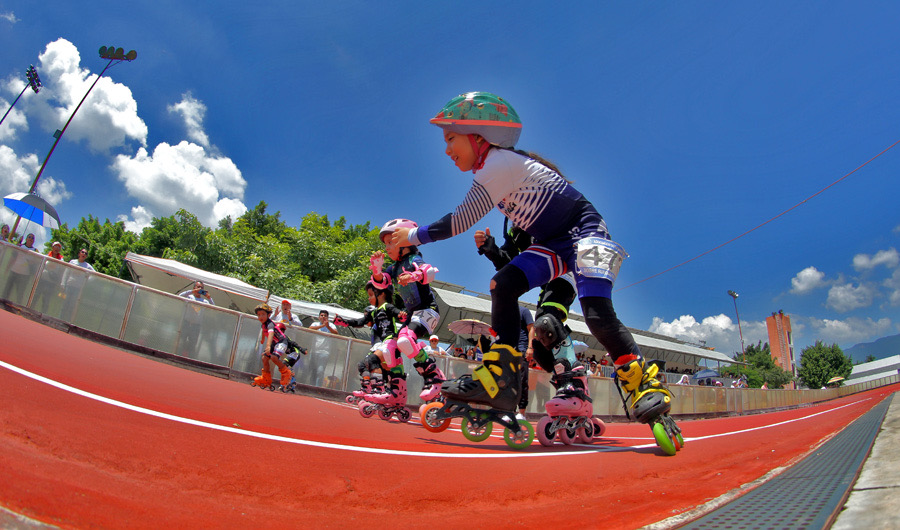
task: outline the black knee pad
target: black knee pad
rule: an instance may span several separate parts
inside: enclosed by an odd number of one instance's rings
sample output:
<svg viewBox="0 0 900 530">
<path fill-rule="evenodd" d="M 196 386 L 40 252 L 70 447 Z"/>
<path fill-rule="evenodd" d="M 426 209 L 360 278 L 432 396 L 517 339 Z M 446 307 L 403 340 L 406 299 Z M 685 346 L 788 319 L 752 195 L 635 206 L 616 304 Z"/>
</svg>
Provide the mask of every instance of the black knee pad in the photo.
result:
<svg viewBox="0 0 900 530">
<path fill-rule="evenodd" d="M 368 353 L 358 364 L 358 370 L 361 375 L 366 372 L 372 372 L 375 370 L 380 368 L 381 362 L 379 358 L 373 353 Z"/>
<path fill-rule="evenodd" d="M 562 342 L 569 333 L 565 326 L 554 316 L 546 312 L 536 320 L 534 324 L 534 337 L 538 339 L 544 347 L 551 350 Z"/>
</svg>

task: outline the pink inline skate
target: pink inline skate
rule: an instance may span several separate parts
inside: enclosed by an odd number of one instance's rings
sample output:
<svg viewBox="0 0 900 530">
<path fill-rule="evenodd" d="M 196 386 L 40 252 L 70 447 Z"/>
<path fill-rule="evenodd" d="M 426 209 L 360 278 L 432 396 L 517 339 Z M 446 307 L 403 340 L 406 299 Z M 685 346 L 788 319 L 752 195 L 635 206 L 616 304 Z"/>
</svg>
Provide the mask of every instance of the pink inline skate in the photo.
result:
<svg viewBox="0 0 900 530">
<path fill-rule="evenodd" d="M 424 407 L 428 404 L 437 401 L 442 401 L 442 397 L 440 393 L 441 384 L 445 379 L 443 372 L 438 368 L 434 359 L 430 356 L 421 362 L 414 362 L 413 364 L 418 373 L 422 376 L 424 382 L 422 391 L 419 396 L 423 403 L 419 408 L 420 417 L 422 415 Z"/>
<path fill-rule="evenodd" d="M 551 382 L 557 390 L 556 396 L 545 403 L 547 415 L 539 421 L 536 431 L 540 443 L 545 446 L 552 446 L 556 437 L 564 444 L 570 445 L 576 442 L 590 444 L 595 436 L 600 436 L 605 430 L 605 426 L 601 420 L 592 417 L 593 407 L 587 386 L 587 378 L 584 366 L 576 361 L 572 366 L 566 358 L 557 360 L 554 366 L 555 372 L 551 378 Z"/>
<path fill-rule="evenodd" d="M 406 408 L 407 394 L 406 375 L 387 372 L 383 375 L 386 380 L 384 392 L 376 394 L 366 394 L 358 404 L 358 408 L 361 415 L 366 418 L 370 417 L 376 413 L 383 420 L 390 420 L 392 415 L 396 415 L 398 420 L 406 423 L 411 417 L 410 411 Z"/>
<path fill-rule="evenodd" d="M 360 375 L 361 383 L 361 388 L 353 391 L 346 398 L 346 402 L 352 405 L 356 405 L 363 400 L 366 395 L 373 395 L 385 392 L 381 374 L 376 374 L 372 375 L 368 371 Z"/>
</svg>

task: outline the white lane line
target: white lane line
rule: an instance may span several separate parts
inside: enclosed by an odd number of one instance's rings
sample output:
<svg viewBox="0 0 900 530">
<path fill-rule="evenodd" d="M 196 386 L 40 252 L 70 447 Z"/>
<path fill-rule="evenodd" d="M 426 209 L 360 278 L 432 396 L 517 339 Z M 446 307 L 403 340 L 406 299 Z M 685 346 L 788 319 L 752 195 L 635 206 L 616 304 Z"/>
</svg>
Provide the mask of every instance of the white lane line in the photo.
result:
<svg viewBox="0 0 900 530">
<path fill-rule="evenodd" d="M 628 450 L 639 447 L 652 447 L 653 443 L 646 446 L 632 446 L 620 448 L 605 448 L 586 446 L 590 450 L 580 451 L 534 453 L 515 452 L 511 453 L 443 453 L 386 449 L 382 449 L 314 441 L 256 432 L 182 417 L 137 406 L 122 402 L 73 387 L 33 373 L 0 360 L 0 366 L 14 372 L 34 380 L 77 395 L 135 412 L 180 423 L 257 438 L 322 448 L 368 453 L 439 458 L 467 458 L 476 459 L 538 457 L 569 456 L 592 454 L 596 452 Z"/>
<path fill-rule="evenodd" d="M 655 443 L 621 447 L 610 447 L 582 444 L 572 445 L 582 450 L 534 453 L 528 452 L 496 453 L 443 453 L 372 448 L 342 444 L 328 443 L 256 432 L 182 417 L 133 405 L 85 391 L 28 371 L 0 360 L 0 366 L 18 374 L 68 392 L 127 410 L 179 423 L 257 438 L 322 448 L 368 453 L 439 458 L 465 458 L 478 459 L 569 456 L 587 455 L 599 452 L 629 451 L 635 449 L 656 447 Z M 792 420 L 737 431 L 692 438 L 685 437 L 685 442 L 738 434 L 773 427 L 807 419 L 858 403 L 852 403 Z"/>
</svg>

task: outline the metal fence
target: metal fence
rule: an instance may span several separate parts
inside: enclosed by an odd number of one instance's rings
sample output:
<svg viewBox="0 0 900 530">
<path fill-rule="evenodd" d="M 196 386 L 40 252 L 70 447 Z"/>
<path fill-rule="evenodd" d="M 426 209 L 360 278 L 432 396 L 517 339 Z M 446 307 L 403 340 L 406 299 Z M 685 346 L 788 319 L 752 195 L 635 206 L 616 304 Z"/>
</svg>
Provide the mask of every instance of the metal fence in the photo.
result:
<svg viewBox="0 0 900 530">
<path fill-rule="evenodd" d="M 193 301 L 81 268 L 3 242 L 0 246 L 0 271 L 6 271 L 0 278 L 0 298 L 93 332 L 159 351 L 229 369 L 235 377 L 260 373 L 260 325 L 255 316 Z M 898 382 L 900 377 L 894 375 L 878 380 L 826 390 L 734 389 L 730 388 L 669 385 L 673 398 L 672 414 L 724 414 L 794 406 L 822 401 Z M 355 390 L 359 386 L 357 365 L 367 354 L 371 345 L 365 341 L 291 326 L 286 333 L 310 353 L 300 357 L 294 368 L 298 383 L 343 391 Z M 621 400 L 611 377 L 588 377 L 595 416 L 624 416 Z M 529 412 L 543 413 L 545 403 L 555 395 L 548 372 L 530 370 L 528 376 Z M 446 377 L 451 378 L 472 372 L 475 362 L 451 357 L 442 357 L 436 360 Z M 404 359 L 408 380 L 409 403 L 417 404 L 423 380 L 416 374 L 410 359 Z M 611 367 L 604 367 L 604 375 L 612 376 Z M 272 365 L 272 373 L 277 377 L 278 370 Z"/>
</svg>

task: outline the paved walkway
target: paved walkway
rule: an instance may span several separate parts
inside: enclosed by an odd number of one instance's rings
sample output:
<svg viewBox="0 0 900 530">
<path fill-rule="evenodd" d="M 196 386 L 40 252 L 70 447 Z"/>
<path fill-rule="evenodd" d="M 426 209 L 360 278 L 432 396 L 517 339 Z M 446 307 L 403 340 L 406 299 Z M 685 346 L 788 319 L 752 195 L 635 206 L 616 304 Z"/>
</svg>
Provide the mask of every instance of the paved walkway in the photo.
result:
<svg viewBox="0 0 900 530">
<path fill-rule="evenodd" d="M 832 526 L 833 530 L 880 529 L 900 529 L 900 442 L 900 395 L 895 394 L 880 429 L 869 457 L 866 461 L 859 477 L 853 486 L 844 508 Z"/>
</svg>

